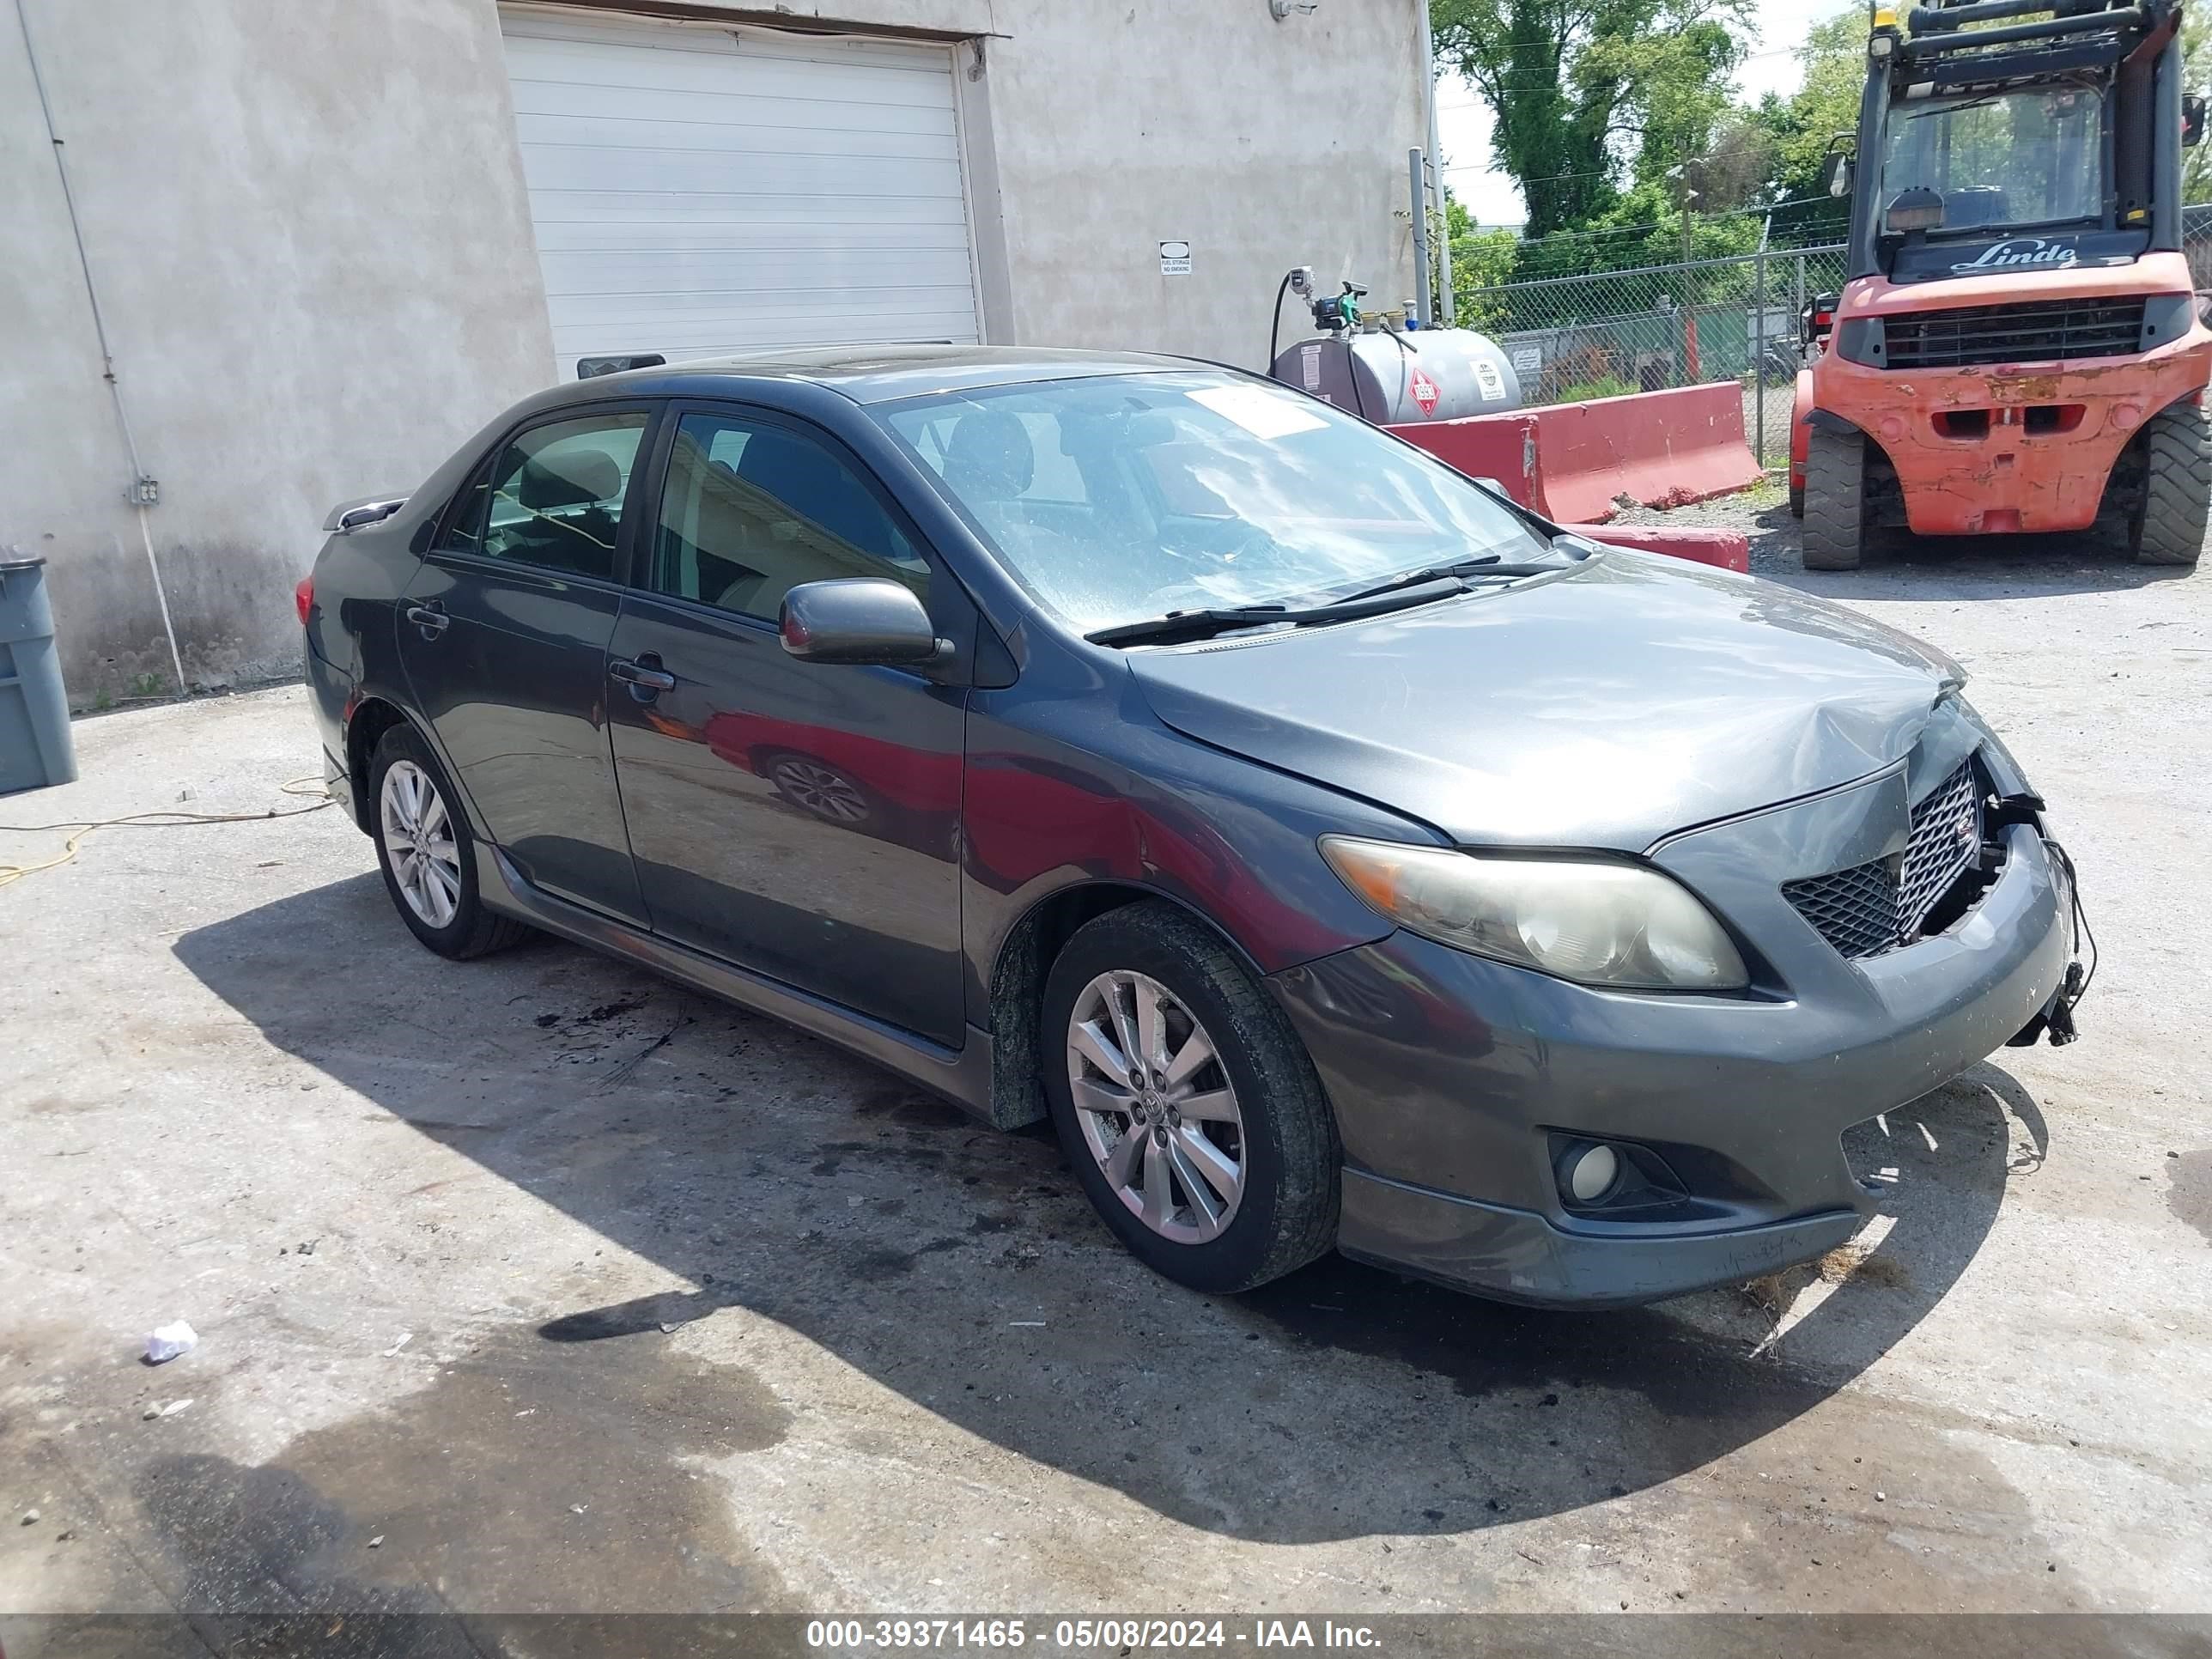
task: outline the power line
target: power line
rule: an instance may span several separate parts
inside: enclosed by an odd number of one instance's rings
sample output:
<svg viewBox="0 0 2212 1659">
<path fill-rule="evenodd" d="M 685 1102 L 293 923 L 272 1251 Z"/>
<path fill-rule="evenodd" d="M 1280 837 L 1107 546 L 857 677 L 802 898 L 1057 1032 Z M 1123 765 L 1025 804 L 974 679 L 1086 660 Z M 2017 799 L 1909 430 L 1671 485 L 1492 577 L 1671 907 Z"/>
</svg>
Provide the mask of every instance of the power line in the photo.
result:
<svg viewBox="0 0 2212 1659">
<path fill-rule="evenodd" d="M 1551 69 L 1536 66 L 1503 69 L 1486 76 L 1485 79 L 1504 81 L 1558 79 L 1568 71 L 1563 63 Z M 1744 54 L 1732 61 L 1730 72 L 1748 63 L 1786 56 L 1801 56 L 1812 49 L 1804 46 L 1765 49 Z M 1475 76 L 1460 70 L 1448 69 L 1445 74 L 1480 91 L 1480 83 Z M 1469 107 L 1474 106 L 1462 105 L 1453 107 Z"/>
<path fill-rule="evenodd" d="M 1678 227 L 1667 222 L 1652 222 L 1575 231 L 1556 231 L 1540 238 L 1520 239 L 1520 248 L 1524 255 L 1555 243 L 1587 240 L 1674 229 Z M 1765 215 L 1787 207 L 1838 199 L 1824 196 L 1812 196 L 1800 198 L 1785 198 L 1774 204 L 1696 216 L 1708 221 Z"/>
<path fill-rule="evenodd" d="M 1557 35 L 1498 43 L 1485 50 L 1509 52 L 1528 46 L 1557 46 L 1564 52 L 1571 45 L 1580 46 L 1585 42 L 1568 42 Z M 1808 45 L 1769 48 L 1745 55 L 1747 58 L 1798 53 L 1813 49 Z M 1591 41 L 1622 39 L 1618 35 L 1595 35 L 1589 38 Z"/>
<path fill-rule="evenodd" d="M 1567 173 L 1524 180 L 1515 179 L 1516 185 L 1555 182 L 1589 178 L 1609 179 L 1615 175 L 1613 169 Z M 1721 149 L 1685 157 L 1680 165 L 1713 161 L 1732 157 L 1754 155 L 1755 150 L 1736 147 Z M 1510 179 L 1513 175 L 1494 166 L 1477 167 L 1474 164 L 1456 164 L 1444 167 L 1439 170 L 1446 174 L 1472 171 L 1496 174 Z"/>
</svg>

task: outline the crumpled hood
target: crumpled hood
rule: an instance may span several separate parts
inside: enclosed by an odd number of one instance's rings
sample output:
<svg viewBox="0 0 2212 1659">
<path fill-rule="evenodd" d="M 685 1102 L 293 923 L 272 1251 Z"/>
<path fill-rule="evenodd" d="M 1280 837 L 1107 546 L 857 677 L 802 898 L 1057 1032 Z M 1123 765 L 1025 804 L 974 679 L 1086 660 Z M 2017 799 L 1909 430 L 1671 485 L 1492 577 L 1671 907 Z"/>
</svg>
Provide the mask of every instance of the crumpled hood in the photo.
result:
<svg viewBox="0 0 2212 1659">
<path fill-rule="evenodd" d="M 1200 741 L 1387 805 L 1431 824 L 1461 843 L 1643 850 L 1672 832 L 1850 782 L 1906 756 L 1962 672 L 1948 657 L 1883 625 L 1777 585 L 1628 550 L 1611 549 L 1563 575 L 1368 620 L 1279 636 L 1129 653 L 1130 668 L 1162 720 Z"/>
</svg>

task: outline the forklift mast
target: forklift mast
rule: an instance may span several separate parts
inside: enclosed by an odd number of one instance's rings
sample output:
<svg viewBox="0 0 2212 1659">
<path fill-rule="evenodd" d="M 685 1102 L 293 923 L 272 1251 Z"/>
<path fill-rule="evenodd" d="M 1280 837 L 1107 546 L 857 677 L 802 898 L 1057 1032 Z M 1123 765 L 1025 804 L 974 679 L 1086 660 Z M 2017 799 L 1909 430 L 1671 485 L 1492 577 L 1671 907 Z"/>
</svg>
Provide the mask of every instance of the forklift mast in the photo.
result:
<svg viewBox="0 0 2212 1659">
<path fill-rule="evenodd" d="M 1911 8 L 1902 32 L 1891 6 L 1875 7 L 1850 184 L 1848 275 L 1910 282 L 1964 270 L 1911 256 L 1933 229 L 1954 252 L 1972 230 L 1985 228 L 1998 242 L 1983 252 L 1992 275 L 2008 264 L 2117 264 L 2182 246 L 2181 185 L 2184 117 L 2179 0 L 1939 0 Z M 2078 198 L 2033 207 L 2033 190 L 2008 191 L 2005 168 L 2049 174 L 2082 163 Z M 1980 143 L 1972 187 L 1952 188 L 1954 130 L 1960 145 Z M 2008 251 L 2007 234 L 2034 241 L 2032 257 Z M 2009 143 L 1992 135 L 1998 119 L 2011 119 Z M 1936 173 L 1946 183 L 1924 188 Z"/>
</svg>

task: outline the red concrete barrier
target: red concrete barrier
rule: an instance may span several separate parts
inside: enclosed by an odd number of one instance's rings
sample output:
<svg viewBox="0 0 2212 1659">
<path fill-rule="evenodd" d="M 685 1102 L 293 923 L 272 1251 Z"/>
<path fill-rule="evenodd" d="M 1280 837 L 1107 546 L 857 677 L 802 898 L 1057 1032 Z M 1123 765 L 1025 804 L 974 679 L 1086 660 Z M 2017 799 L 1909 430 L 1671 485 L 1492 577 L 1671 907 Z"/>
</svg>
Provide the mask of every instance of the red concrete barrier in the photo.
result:
<svg viewBox="0 0 2212 1659">
<path fill-rule="evenodd" d="M 1601 523 L 1613 515 L 1615 497 L 1624 495 L 1647 507 L 1680 506 L 1746 488 L 1762 475 L 1745 439 L 1741 386 L 1732 380 L 1681 388 L 1388 428 L 1468 474 L 1497 478 L 1516 500 L 1558 522 Z"/>
<path fill-rule="evenodd" d="M 1749 571 L 1748 538 L 1745 532 L 1710 526 L 1580 525 L 1562 526 L 1592 540 L 1662 554 L 1745 574 Z"/>
</svg>

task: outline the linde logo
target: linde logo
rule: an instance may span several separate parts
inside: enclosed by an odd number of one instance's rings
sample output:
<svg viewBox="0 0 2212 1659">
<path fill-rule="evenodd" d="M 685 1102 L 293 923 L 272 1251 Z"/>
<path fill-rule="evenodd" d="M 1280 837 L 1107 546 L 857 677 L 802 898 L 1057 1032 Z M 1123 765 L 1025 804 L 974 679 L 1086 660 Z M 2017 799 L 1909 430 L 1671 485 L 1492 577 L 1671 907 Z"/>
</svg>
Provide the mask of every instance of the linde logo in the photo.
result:
<svg viewBox="0 0 2212 1659">
<path fill-rule="evenodd" d="M 2075 245 L 2035 238 L 2021 238 L 2001 241 L 1985 249 L 1972 261 L 1951 264 L 1952 273 L 1964 275 L 1996 268 L 2033 265 L 2063 268 L 2076 264 L 2079 257 Z"/>
</svg>

